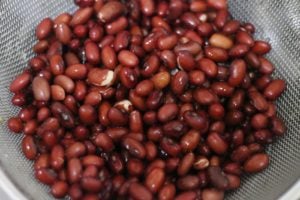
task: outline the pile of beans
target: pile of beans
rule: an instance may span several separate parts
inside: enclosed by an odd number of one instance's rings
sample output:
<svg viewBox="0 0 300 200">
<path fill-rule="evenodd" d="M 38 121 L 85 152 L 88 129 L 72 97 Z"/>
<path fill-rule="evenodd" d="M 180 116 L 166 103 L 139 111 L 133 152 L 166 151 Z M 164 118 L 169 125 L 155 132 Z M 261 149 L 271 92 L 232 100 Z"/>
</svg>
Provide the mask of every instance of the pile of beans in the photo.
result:
<svg viewBox="0 0 300 200">
<path fill-rule="evenodd" d="M 131 0 L 125 1 L 109 0 L 75 0 L 79 8 L 74 14 L 63 13 L 54 19 L 44 18 L 35 29 L 38 40 L 33 49 L 36 54 L 29 62 L 29 67 L 14 79 L 9 88 L 14 94 L 12 101 L 13 105 L 21 107 L 19 115 L 8 120 L 8 128 L 15 133 L 23 132 L 22 149 L 27 159 L 33 160 L 35 177 L 42 183 L 51 186 L 51 194 L 58 199 L 68 195 L 75 200 L 100 200 L 116 199 L 149 200 L 153 199 L 166 200 L 220 200 L 224 198 L 224 192 L 239 188 L 241 175 L 245 173 L 255 173 L 264 170 L 269 164 L 269 157 L 265 152 L 265 145 L 272 143 L 276 136 L 282 136 L 286 129 L 282 120 L 276 116 L 276 107 L 274 102 L 282 93 L 286 86 L 284 81 L 271 76 L 275 66 L 264 56 L 271 50 L 270 43 L 252 38 L 256 28 L 250 23 L 243 23 L 233 19 L 228 11 L 226 0 Z"/>
</svg>

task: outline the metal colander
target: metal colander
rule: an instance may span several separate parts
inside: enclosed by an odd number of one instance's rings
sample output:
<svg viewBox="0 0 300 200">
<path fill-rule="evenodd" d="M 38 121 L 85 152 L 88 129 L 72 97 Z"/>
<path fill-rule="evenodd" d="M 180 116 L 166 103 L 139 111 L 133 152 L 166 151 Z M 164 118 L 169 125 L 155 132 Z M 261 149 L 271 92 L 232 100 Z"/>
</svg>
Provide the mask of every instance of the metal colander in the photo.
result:
<svg viewBox="0 0 300 200">
<path fill-rule="evenodd" d="M 287 191 L 300 177 L 300 80 L 300 0 L 230 0 L 230 9 L 233 17 L 242 21 L 254 23 L 257 29 L 256 38 L 269 41 L 272 45 L 273 49 L 268 58 L 277 66 L 275 76 L 286 79 L 288 85 L 287 90 L 277 103 L 279 115 L 285 120 L 288 130 L 286 135 L 268 148 L 271 158 L 270 167 L 262 173 L 250 176 L 245 176 L 240 189 L 227 195 L 228 199 L 243 200 L 270 200 L 277 199 Z M 0 185 L 15 199 L 52 199 L 49 193 L 49 188 L 38 183 L 34 178 L 32 163 L 23 157 L 20 146 L 22 136 L 10 133 L 6 126 L 6 122 L 9 117 L 17 114 L 18 109 L 10 104 L 12 95 L 9 91 L 9 84 L 15 76 L 25 68 L 29 59 L 33 56 L 32 49 L 35 40 L 34 30 L 39 21 L 47 16 L 54 17 L 63 12 L 72 12 L 76 9 L 72 0 L 0 0 L 0 168 Z"/>
</svg>

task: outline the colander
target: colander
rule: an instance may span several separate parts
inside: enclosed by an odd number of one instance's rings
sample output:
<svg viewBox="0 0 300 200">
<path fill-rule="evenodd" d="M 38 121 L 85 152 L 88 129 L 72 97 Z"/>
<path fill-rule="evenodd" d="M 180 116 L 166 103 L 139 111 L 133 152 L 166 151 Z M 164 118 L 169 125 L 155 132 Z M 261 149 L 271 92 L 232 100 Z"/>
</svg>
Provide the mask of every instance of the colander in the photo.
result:
<svg viewBox="0 0 300 200">
<path fill-rule="evenodd" d="M 261 173 L 244 177 L 241 188 L 228 194 L 227 198 L 233 200 L 272 200 L 277 199 L 288 191 L 300 177 L 300 61 L 300 0 L 229 0 L 229 7 L 234 18 L 246 22 L 251 22 L 257 27 L 256 38 L 269 41 L 274 49 L 268 56 L 276 67 L 275 77 L 285 78 L 288 86 L 285 94 L 277 101 L 279 114 L 284 120 L 288 128 L 287 134 L 276 142 L 268 147 L 268 152 L 271 156 L 271 163 L 268 169 Z M 46 200 L 53 199 L 49 194 L 49 188 L 37 182 L 34 177 L 32 163 L 23 157 L 20 146 L 21 135 L 9 133 L 6 124 L 9 117 L 17 114 L 18 109 L 12 106 L 10 99 L 12 95 L 9 91 L 9 84 L 15 76 L 25 68 L 29 59 L 33 56 L 32 47 L 35 41 L 34 30 L 39 21 L 47 16 L 54 17 L 63 12 L 74 12 L 75 8 L 72 0 L 0 0 L 0 169 L 0 185 L 13 199 L 20 200 L 25 199 Z M 300 184 L 297 184 L 285 199 L 297 199 L 300 195 Z"/>
</svg>

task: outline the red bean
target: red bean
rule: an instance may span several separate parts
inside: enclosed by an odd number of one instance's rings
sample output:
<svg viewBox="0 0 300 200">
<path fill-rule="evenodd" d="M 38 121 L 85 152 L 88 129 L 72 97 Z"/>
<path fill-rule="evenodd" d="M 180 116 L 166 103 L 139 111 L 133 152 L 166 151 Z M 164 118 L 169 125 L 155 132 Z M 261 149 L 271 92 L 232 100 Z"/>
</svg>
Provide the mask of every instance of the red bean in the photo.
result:
<svg viewBox="0 0 300 200">
<path fill-rule="evenodd" d="M 246 73 L 246 64 L 243 60 L 239 59 L 237 59 L 232 62 L 230 66 L 230 75 L 228 81 L 228 83 L 232 86 L 237 86 L 242 82 L 245 77 Z"/>
<path fill-rule="evenodd" d="M 128 67 L 132 67 L 132 68 L 137 66 L 139 63 L 139 61 L 136 55 L 131 52 L 127 50 L 123 50 L 119 52 L 118 57 L 119 62 L 123 65 Z"/>
<path fill-rule="evenodd" d="M 195 158 L 195 157 L 193 153 L 189 153 L 185 155 L 181 160 L 177 169 L 177 172 L 179 176 L 181 176 L 186 175 L 193 165 Z"/>
<path fill-rule="evenodd" d="M 125 87 L 130 88 L 134 88 L 137 83 L 138 75 L 135 70 L 127 67 L 122 67 L 119 72 L 119 76 L 120 80 Z"/>
<path fill-rule="evenodd" d="M 125 9 L 124 5 L 120 2 L 114 1 L 110 2 L 108 2 L 102 6 L 102 7 L 98 13 L 98 17 L 103 23 L 109 22 L 116 18 L 124 13 Z"/>
<path fill-rule="evenodd" d="M 32 160 L 34 160 L 36 158 L 37 152 L 37 148 L 33 137 L 28 135 L 29 136 L 25 136 L 22 141 L 22 150 L 27 159 Z"/>
<path fill-rule="evenodd" d="M 64 152 L 65 154 L 63 147 L 60 145 L 56 145 L 52 148 L 51 155 L 51 160 L 50 162 L 53 169 L 58 170 L 62 169 L 62 168 L 64 165 L 65 160 L 64 157 Z"/>
<path fill-rule="evenodd" d="M 198 65 L 199 69 L 203 71 L 208 77 L 216 77 L 218 72 L 218 70 L 217 66 L 214 61 L 211 60 L 206 58 L 203 58 L 198 61 Z"/>
<path fill-rule="evenodd" d="M 79 25 L 81 24 L 85 24 L 91 17 L 93 13 L 93 9 L 89 7 L 85 7 L 87 8 L 82 8 L 77 10 L 74 14 L 72 20 L 70 21 L 70 25 L 73 26 Z"/>
<path fill-rule="evenodd" d="M 124 139 L 122 143 L 125 149 L 126 149 L 134 156 L 141 159 L 145 157 L 146 156 L 146 152 L 144 147 L 143 147 L 141 143 L 135 140 L 130 138 L 125 138 L 127 139 Z"/>
<path fill-rule="evenodd" d="M 223 200 L 224 198 L 224 191 L 215 189 L 213 188 L 207 188 L 209 189 L 204 189 L 202 192 L 202 199 L 205 200 Z"/>
<path fill-rule="evenodd" d="M 48 81 L 44 78 L 39 77 L 35 77 L 33 80 L 32 84 L 32 88 L 35 99 L 39 101 L 48 101 L 50 98 L 50 87 Z"/>
<path fill-rule="evenodd" d="M 104 33 L 104 31 L 102 27 L 100 26 L 96 26 L 92 27 L 89 31 L 89 38 L 94 42 L 100 42 L 103 37 Z"/>
<path fill-rule="evenodd" d="M 176 34 L 172 34 L 174 35 L 163 36 L 159 38 L 157 42 L 159 43 L 157 44 L 159 49 L 162 50 L 169 50 L 174 48 L 177 43 L 178 39 L 177 35 Z"/>
<path fill-rule="evenodd" d="M 168 184 L 166 185 L 160 190 L 159 195 L 159 200 L 170 200 L 174 199 L 176 191 L 175 186 L 172 184 Z"/>
<path fill-rule="evenodd" d="M 38 39 L 41 40 L 46 39 L 51 33 L 53 29 L 53 22 L 50 18 L 46 18 L 42 20 L 39 24 L 36 29 L 36 33 L 35 33 Z"/>
<path fill-rule="evenodd" d="M 198 88 L 200 89 L 196 89 L 193 94 L 193 97 L 199 104 L 204 105 L 209 105 L 217 101 L 217 98 L 210 90 L 202 88 Z"/>
<path fill-rule="evenodd" d="M 42 168 L 44 169 L 39 169 L 35 171 L 35 177 L 42 183 L 48 185 L 53 185 L 56 179 L 56 174 L 52 171 L 50 169 Z"/>
<path fill-rule="evenodd" d="M 207 57 L 212 60 L 216 62 L 224 62 L 228 60 L 228 54 L 224 49 L 216 47 L 212 47 L 210 46 L 205 48 L 205 53 L 206 57 Z"/>
<path fill-rule="evenodd" d="M 73 158 L 69 160 L 67 164 L 68 168 L 67 169 L 67 173 L 68 181 L 71 183 L 75 183 L 79 181 L 80 181 L 82 170 L 82 166 L 79 159 L 77 158 Z"/>
<path fill-rule="evenodd" d="M 89 83 L 90 83 L 96 86 L 109 86 L 113 84 L 115 80 L 115 75 L 113 71 L 106 69 L 93 68 L 89 71 L 88 75 L 88 79 Z"/>
<path fill-rule="evenodd" d="M 223 154 L 227 151 L 228 147 L 228 144 L 224 141 L 219 134 L 215 132 L 211 132 L 208 136 L 207 141 L 208 144 L 212 150 L 218 154 Z"/>
<path fill-rule="evenodd" d="M 85 124 L 89 124 L 87 125 L 93 124 L 96 120 L 96 112 L 94 108 L 90 105 L 82 105 L 79 109 L 79 117 L 82 123 L 83 122 Z"/>
<path fill-rule="evenodd" d="M 80 182 L 81 185 L 84 190 L 90 192 L 98 192 L 102 189 L 103 185 L 103 182 L 102 184 L 101 180 L 91 177 L 83 177 Z"/>
<path fill-rule="evenodd" d="M 260 66 L 259 71 L 263 74 L 270 74 L 274 71 L 274 67 L 272 63 L 267 59 L 262 57 L 259 58 L 260 64 Z"/>
<path fill-rule="evenodd" d="M 223 97 L 227 97 L 231 96 L 234 90 L 235 89 L 228 84 L 229 83 L 223 82 L 216 82 L 212 84 L 211 87 L 214 93 L 218 95 L 219 96 Z"/>
<path fill-rule="evenodd" d="M 255 41 L 253 48 L 252 46 L 252 51 L 258 55 L 263 55 L 268 53 L 271 49 L 271 47 L 269 43 L 262 41 Z"/>
<path fill-rule="evenodd" d="M 285 89 L 286 88 L 286 84 L 284 80 L 279 79 L 275 79 L 277 80 L 274 80 L 270 83 L 269 84 L 264 90 L 264 95 L 267 99 L 272 100 L 274 100 L 278 98 L 282 93 Z"/>
<path fill-rule="evenodd" d="M 68 184 L 66 182 L 62 181 L 58 181 L 54 183 L 51 188 L 51 194 L 56 198 L 63 198 L 67 195 L 68 189 Z"/>
<path fill-rule="evenodd" d="M 177 105 L 175 104 L 166 104 L 160 108 L 158 112 L 158 118 L 161 122 L 165 122 L 169 121 L 173 119 L 177 116 L 179 110 Z"/>
<path fill-rule="evenodd" d="M 165 178 L 165 173 L 163 169 L 159 168 L 155 168 L 149 172 L 147 176 L 145 181 L 145 185 L 152 193 L 156 193 L 160 189 L 164 182 Z"/>
<path fill-rule="evenodd" d="M 212 35 L 209 40 L 210 45 L 211 45 L 215 47 L 223 48 L 224 49 L 230 49 L 233 45 L 233 44 L 232 40 L 228 37 L 222 34 L 216 33 Z"/>
<path fill-rule="evenodd" d="M 94 65 L 99 64 L 99 63 L 101 59 L 100 51 L 99 48 L 96 43 L 92 42 L 87 42 L 85 46 L 85 52 L 87 61 Z"/>
<path fill-rule="evenodd" d="M 59 24 L 58 24 L 55 30 L 56 37 L 57 37 L 59 41 L 63 44 L 69 44 L 72 38 L 72 32 L 69 26 L 63 23 Z"/>
<path fill-rule="evenodd" d="M 193 57 L 190 52 L 185 51 L 181 51 L 178 53 L 177 60 L 178 67 L 186 71 L 190 71 L 193 70 L 196 64 Z"/>
<path fill-rule="evenodd" d="M 253 106 L 258 110 L 261 111 L 266 111 L 268 108 L 268 103 L 264 97 L 263 96 L 263 95 L 258 92 L 250 92 L 249 95 L 249 97 Z"/>
<path fill-rule="evenodd" d="M 15 93 L 20 91 L 26 88 L 29 84 L 31 79 L 31 75 L 30 74 L 25 72 L 26 73 L 23 73 L 19 75 L 14 79 L 10 85 L 10 91 Z"/>
<path fill-rule="evenodd" d="M 66 149 L 66 154 L 67 158 L 72 159 L 70 158 L 75 158 L 80 157 L 84 155 L 85 155 L 86 151 L 86 149 L 85 145 L 79 142 L 77 142 L 68 147 L 67 151 Z"/>
<path fill-rule="evenodd" d="M 72 65 L 68 67 L 67 68 L 65 72 L 65 75 L 74 80 L 83 79 L 85 78 L 87 73 L 87 69 L 85 65 L 81 64 L 74 64 L 76 65 Z"/>
<path fill-rule="evenodd" d="M 193 191 L 189 191 L 181 193 L 175 197 L 175 200 L 196 200 L 196 196 L 197 197 L 195 192 Z"/>
<path fill-rule="evenodd" d="M 271 129 L 274 134 L 278 136 L 282 136 L 286 131 L 286 128 L 284 124 L 283 120 L 277 117 L 272 117 L 271 120 L 271 125 L 272 129 Z"/>
<path fill-rule="evenodd" d="M 115 52 L 113 48 L 109 46 L 105 46 L 105 48 L 104 46 L 101 52 L 101 58 L 104 65 L 109 69 L 115 69 L 117 64 L 117 57 Z"/>
<path fill-rule="evenodd" d="M 244 164 L 244 170 L 249 173 L 254 173 L 259 172 L 265 169 L 269 164 L 269 156 L 267 154 L 263 153 L 257 153 L 259 154 L 255 154 L 248 159 Z"/>
<path fill-rule="evenodd" d="M 210 6 L 214 8 L 219 10 L 220 9 L 225 9 L 227 8 L 227 4 L 226 0 L 208 0 L 208 6 Z"/>
<path fill-rule="evenodd" d="M 115 34 L 116 34 L 126 29 L 128 25 L 128 21 L 126 17 L 119 17 L 119 18 L 115 20 L 108 24 L 106 24 L 105 28 L 107 33 L 112 35 Z"/>
<path fill-rule="evenodd" d="M 11 131 L 15 133 L 19 133 L 23 131 L 23 124 L 20 118 L 18 117 L 12 117 L 14 118 L 10 118 L 7 123 L 7 125 L 10 130 Z"/>
<path fill-rule="evenodd" d="M 236 57 L 234 58 L 242 57 L 249 51 L 249 47 L 247 45 L 243 44 L 236 44 L 238 45 L 234 45 L 230 50 L 228 53 L 230 57 Z"/>
<path fill-rule="evenodd" d="M 171 79 L 171 77 L 169 73 L 170 72 L 163 71 L 161 72 L 160 72 L 154 75 L 151 79 L 151 80 L 153 83 L 155 88 L 159 90 L 166 88 L 169 84 Z"/>
<path fill-rule="evenodd" d="M 153 199 L 152 195 L 148 189 L 142 185 L 138 183 L 132 183 L 129 187 L 129 193 L 134 199 L 141 200 L 151 200 Z"/>
<path fill-rule="evenodd" d="M 139 82 L 136 87 L 135 90 L 138 95 L 142 96 L 146 96 L 152 92 L 154 88 L 154 85 L 152 81 L 148 80 L 144 80 L 140 82 Z"/>
<path fill-rule="evenodd" d="M 176 73 L 171 82 L 171 88 L 174 93 L 178 95 L 182 95 L 183 94 L 185 89 L 186 89 L 188 82 L 188 75 L 187 73 L 183 71 L 180 71 Z"/>
<path fill-rule="evenodd" d="M 240 43 L 248 45 L 250 47 L 252 47 L 254 45 L 254 41 L 251 35 L 248 33 L 244 31 L 239 31 L 238 33 L 237 31 L 236 39 L 238 43 Z"/>
</svg>

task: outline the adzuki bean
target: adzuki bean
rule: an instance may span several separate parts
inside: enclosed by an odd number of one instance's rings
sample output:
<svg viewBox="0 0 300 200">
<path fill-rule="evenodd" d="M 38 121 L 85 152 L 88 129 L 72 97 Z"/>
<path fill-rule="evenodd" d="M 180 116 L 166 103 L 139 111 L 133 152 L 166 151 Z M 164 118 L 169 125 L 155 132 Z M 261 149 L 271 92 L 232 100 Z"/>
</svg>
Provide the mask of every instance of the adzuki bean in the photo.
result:
<svg viewBox="0 0 300 200">
<path fill-rule="evenodd" d="M 73 0 L 79 8 L 73 14 L 63 13 L 53 19 L 45 18 L 36 26 L 35 33 L 38 40 L 32 50 L 37 54 L 28 61 L 28 68 L 15 77 L 9 86 L 10 92 L 14 93 L 11 102 L 21 108 L 18 115 L 7 120 L 8 129 L 14 133 L 25 132 L 20 146 L 26 158 L 34 161 L 34 169 L 36 180 L 51 187 L 51 194 L 56 198 L 65 198 L 90 200 L 99 199 L 172 200 L 222 200 L 226 191 L 238 189 L 241 184 L 242 172 L 249 173 L 259 172 L 267 168 L 270 158 L 265 152 L 265 145 L 274 141 L 274 137 L 284 135 L 287 129 L 283 119 L 278 118 L 275 101 L 282 95 L 287 86 L 287 81 L 271 76 L 275 69 L 271 61 L 264 57 L 271 49 L 270 43 L 254 39 L 255 27 L 250 23 L 243 23 L 232 18 L 228 10 L 227 0 L 171 0 L 167 1 L 139 0 L 122 1 L 118 0 Z"/>
</svg>

